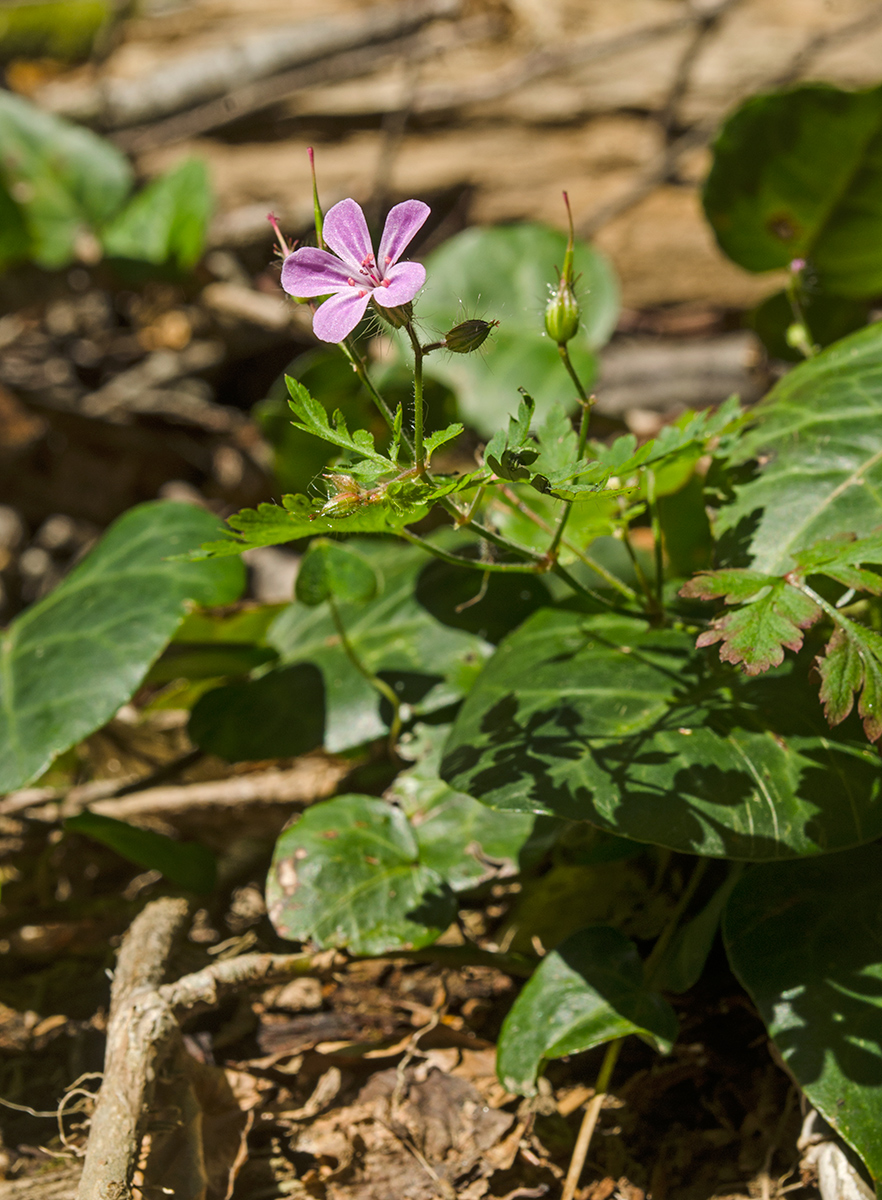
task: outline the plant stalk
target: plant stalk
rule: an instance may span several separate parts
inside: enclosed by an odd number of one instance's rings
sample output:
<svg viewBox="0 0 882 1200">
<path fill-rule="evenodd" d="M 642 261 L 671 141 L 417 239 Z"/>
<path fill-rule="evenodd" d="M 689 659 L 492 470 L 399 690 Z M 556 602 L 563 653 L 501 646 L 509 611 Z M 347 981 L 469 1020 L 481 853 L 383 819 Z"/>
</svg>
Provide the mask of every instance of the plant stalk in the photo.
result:
<svg viewBox="0 0 882 1200">
<path fill-rule="evenodd" d="M 376 691 L 384 697 L 392 706 L 393 716 L 389 731 L 389 752 L 394 755 L 401 729 L 400 701 L 393 688 L 372 672 L 362 661 L 348 637 L 335 600 L 333 596 L 329 596 L 328 601 L 336 630 L 343 648 L 351 663 Z"/>
<path fill-rule="evenodd" d="M 406 328 L 414 353 L 414 463 L 421 476 L 426 474 L 427 465 L 425 461 L 424 442 L 423 379 L 423 362 L 424 352 L 411 323 L 407 323 Z"/>
<path fill-rule="evenodd" d="M 561 1200 L 573 1200 L 585 1162 L 590 1144 L 616 1062 L 624 1039 L 620 1038 L 609 1043 L 597 1078 L 595 1094 L 586 1108 L 569 1168 L 561 1195 Z"/>
</svg>

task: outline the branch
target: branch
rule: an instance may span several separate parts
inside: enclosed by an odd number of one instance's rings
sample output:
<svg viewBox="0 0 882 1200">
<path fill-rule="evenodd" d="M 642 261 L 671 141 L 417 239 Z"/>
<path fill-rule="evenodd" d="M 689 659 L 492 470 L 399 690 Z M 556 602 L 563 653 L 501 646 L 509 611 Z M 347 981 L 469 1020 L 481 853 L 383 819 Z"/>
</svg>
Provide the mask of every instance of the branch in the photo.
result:
<svg viewBox="0 0 882 1200">
<path fill-rule="evenodd" d="M 150 903 L 136 918 L 122 942 L 112 988 L 103 1081 L 92 1121 L 85 1163 L 77 1195 L 78 1200 L 95 1200 L 106 1197 L 116 1200 L 131 1200 L 130 1183 L 140 1145 L 139 1124 L 159 1063 L 178 1028 L 172 1009 L 157 990 L 176 938 L 188 917 L 189 907 L 185 900 L 166 898 Z"/>
</svg>

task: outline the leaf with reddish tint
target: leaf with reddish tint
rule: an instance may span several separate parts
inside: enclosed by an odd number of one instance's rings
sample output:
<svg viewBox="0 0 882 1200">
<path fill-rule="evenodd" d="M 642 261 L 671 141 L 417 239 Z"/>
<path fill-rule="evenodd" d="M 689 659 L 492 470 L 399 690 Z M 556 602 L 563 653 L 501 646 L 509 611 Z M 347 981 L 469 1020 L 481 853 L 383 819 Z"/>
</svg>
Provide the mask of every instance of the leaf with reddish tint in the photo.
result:
<svg viewBox="0 0 882 1200">
<path fill-rule="evenodd" d="M 774 582 L 774 578 L 759 572 L 745 569 L 730 569 L 705 572 L 696 575 L 681 588 L 679 594 L 685 598 L 702 599 L 725 598 L 726 603 L 739 603 L 750 599 L 765 587 Z"/>
<path fill-rule="evenodd" d="M 855 695 L 860 692 L 858 710 L 868 739 L 875 742 L 882 734 L 882 637 L 870 630 L 842 617 L 822 655 L 817 660 L 822 682 L 820 697 L 824 705 L 826 718 L 832 727 L 838 724 L 852 711 Z"/>
<path fill-rule="evenodd" d="M 803 643 L 803 632 L 821 616 L 821 609 L 809 597 L 780 578 L 769 583 L 756 599 L 735 611 L 716 618 L 709 629 L 699 636 L 696 645 L 702 647 L 721 642 L 720 657 L 722 661 L 743 665 L 746 674 L 755 675 L 781 663 L 784 649 L 798 651 Z"/>
</svg>

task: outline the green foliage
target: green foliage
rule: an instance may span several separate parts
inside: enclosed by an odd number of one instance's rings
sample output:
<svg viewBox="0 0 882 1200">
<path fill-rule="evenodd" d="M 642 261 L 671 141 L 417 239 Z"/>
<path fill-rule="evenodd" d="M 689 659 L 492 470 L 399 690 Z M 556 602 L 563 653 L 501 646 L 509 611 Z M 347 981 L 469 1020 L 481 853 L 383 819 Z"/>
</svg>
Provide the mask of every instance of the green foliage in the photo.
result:
<svg viewBox="0 0 882 1200">
<path fill-rule="evenodd" d="M 111 222 L 103 232 L 104 252 L 111 257 L 134 260 L 157 265 L 169 263 L 184 271 L 192 269 L 201 257 L 213 204 L 213 195 L 205 164 L 199 159 L 189 158 L 149 183 Z"/>
<path fill-rule="evenodd" d="M 475 635 L 440 624 L 418 601 L 413 591 L 425 558 L 420 550 L 389 542 L 358 539 L 346 544 L 370 562 L 379 584 L 376 598 L 368 602 L 340 602 L 337 610 L 350 643 L 365 669 L 386 679 L 415 716 L 431 713 L 459 700 L 467 690 L 490 648 Z M 391 717 L 386 703 L 344 652 L 332 615 L 326 606 L 311 608 L 296 603 L 283 611 L 270 630 L 269 641 L 287 663 L 310 662 L 319 668 L 324 683 L 325 747 L 335 753 L 384 735 Z"/>
<path fill-rule="evenodd" d="M 882 324 L 877 323 L 847 338 L 798 367 L 783 378 L 754 411 L 754 424 L 724 452 L 729 474 L 729 491 L 713 525 L 724 562 L 747 566 L 771 575 L 783 574 L 793 566 L 793 554 L 824 539 L 846 533 L 864 538 L 882 525 Z"/>
<path fill-rule="evenodd" d="M 755 1002 L 790 1072 L 820 1112 L 862 1157 L 875 1178 L 882 1178 L 882 948 L 878 924 L 882 905 L 882 848 L 874 845 L 817 860 L 751 868 L 738 885 L 725 911 L 724 932 L 731 965 Z"/>
<path fill-rule="evenodd" d="M 85 835 L 111 848 L 125 858 L 141 867 L 160 871 L 170 883 L 185 890 L 203 894 L 211 892 L 215 886 L 217 871 L 216 858 L 208 848 L 196 842 L 180 842 L 159 833 L 89 811 L 85 811 L 63 822 L 67 830 Z"/>
<path fill-rule="evenodd" d="M 808 286 L 800 288 L 799 299 L 803 317 L 813 344 L 823 348 L 867 325 L 871 304 L 866 300 L 855 300 L 823 294 L 810 279 Z M 759 335 L 770 357 L 792 362 L 803 362 L 803 354 L 787 342 L 786 333 L 794 320 L 793 306 L 784 290 L 772 294 L 747 316 L 747 324 Z"/>
<path fill-rule="evenodd" d="M 319 947 L 345 947 L 358 954 L 379 954 L 392 949 L 415 948 L 432 943 L 450 923 L 456 910 L 454 900 L 441 875 L 423 861 L 415 832 L 402 811 L 379 799 L 360 795 L 348 795 L 311 807 L 279 837 L 267 884 L 267 907 L 276 932 L 288 939 L 314 942 Z"/>
<path fill-rule="evenodd" d="M 190 270 L 201 256 L 213 198 L 205 167 L 199 160 L 188 159 L 154 180 L 126 204 L 132 190 L 133 174 L 127 158 L 110 142 L 87 129 L 47 113 L 12 93 L 0 91 L 0 216 L 4 227 L 0 236 L 0 266 L 29 258 L 43 268 L 58 269 L 83 256 L 89 262 L 102 254 L 157 265 L 170 264 L 180 270 Z"/>
<path fill-rule="evenodd" d="M 614 615 L 590 616 L 548 609 L 537 612 L 503 641 L 465 700 L 446 748 L 441 774 L 455 787 L 501 810 L 546 813 L 591 823 L 626 837 L 696 854 L 752 860 L 810 855 L 868 842 L 882 833 L 882 764 L 851 724 L 831 735 L 805 681 L 810 664 L 801 658 L 753 679 L 714 663 L 693 646 L 693 635 L 681 628 L 655 629 L 641 619 Z M 842 780 L 850 799 L 846 805 L 824 782 L 829 776 Z"/>
<path fill-rule="evenodd" d="M 705 211 L 723 250 L 736 262 L 754 272 L 786 267 L 795 258 L 808 259 L 823 291 L 847 297 L 869 297 L 882 290 L 882 209 L 880 202 L 882 131 L 882 89 L 848 92 L 815 83 L 750 99 L 726 121 L 714 146 L 714 161 L 704 192 Z"/>
<path fill-rule="evenodd" d="M 430 335 L 443 334 L 458 318 L 485 315 L 501 322 L 478 352 L 454 355 L 439 350 L 426 357 L 425 372 L 449 386 L 457 396 L 462 417 L 485 438 L 495 433 L 506 418 L 519 386 L 537 395 L 542 415 L 553 401 L 573 407 L 573 388 L 559 361 L 557 346 L 544 334 L 543 315 L 556 267 L 562 267 L 566 250 L 566 235 L 543 225 L 521 224 L 494 228 L 471 228 L 446 242 L 427 258 L 427 282 L 418 302 L 419 325 Z M 619 303 L 617 283 L 606 259 L 587 243 L 577 242 L 575 252 L 576 290 L 582 314 L 582 326 L 567 348 L 586 384 L 595 375 L 595 351 L 606 342 L 616 323 Z"/>
<path fill-rule="evenodd" d="M 330 599 L 341 602 L 365 602 L 374 598 L 378 585 L 376 573 L 368 560 L 345 545 L 318 538 L 312 541 L 302 559 L 295 584 L 295 594 L 298 602 L 314 607 Z"/>
<path fill-rule="evenodd" d="M 497 1070 L 501 1081 L 508 1091 L 530 1095 L 536 1092 L 535 1082 L 544 1061 L 584 1051 L 629 1034 L 636 1034 L 660 1052 L 668 1053 L 679 1029 L 676 1015 L 664 999 L 643 984 L 643 965 L 634 943 L 616 930 L 604 925 L 580 929 L 545 957 L 517 999 L 505 1021 L 499 1038 Z"/>
<path fill-rule="evenodd" d="M 681 994 L 693 987 L 699 980 L 712 947 L 728 900 L 741 875 L 742 867 L 738 864 L 732 868 L 723 884 L 716 889 L 702 910 L 678 928 L 653 973 L 653 985 L 660 991 Z"/>
<path fill-rule="evenodd" d="M 133 693 L 193 602 L 213 606 L 237 599 L 245 582 L 241 563 L 193 563 L 179 557 L 194 548 L 218 526 L 216 517 L 191 505 L 152 501 L 129 511 L 109 529 L 96 547 L 53 592 L 25 611 L 0 638 L 0 791 L 22 786 L 44 771 L 54 756 L 104 724 Z"/>
<path fill-rule="evenodd" d="M 88 58 L 97 41 L 101 41 L 116 13 L 116 6 L 108 0 L 7 0 L 2 7 L 2 20 L 0 24 L 0 61 L 7 62 L 19 58 L 49 58 L 65 61 L 76 61 Z"/>
<path fill-rule="evenodd" d="M 50 115 L 11 93 L 0 90 L 0 189 L 18 210 L 26 239 L 8 244 L 7 260 L 28 257 L 45 268 L 63 267 L 76 257 L 78 241 L 104 224 L 122 204 L 132 187 L 132 170 L 125 156 L 111 143 L 88 130 Z"/>
<path fill-rule="evenodd" d="M 216 688 L 206 692 L 197 700 L 192 710 L 187 732 L 195 745 L 230 762 L 253 761 L 292 757 L 314 750 L 322 743 L 324 728 L 322 697 L 322 679 L 316 667 L 308 663 L 272 670 L 254 679 Z"/>
</svg>

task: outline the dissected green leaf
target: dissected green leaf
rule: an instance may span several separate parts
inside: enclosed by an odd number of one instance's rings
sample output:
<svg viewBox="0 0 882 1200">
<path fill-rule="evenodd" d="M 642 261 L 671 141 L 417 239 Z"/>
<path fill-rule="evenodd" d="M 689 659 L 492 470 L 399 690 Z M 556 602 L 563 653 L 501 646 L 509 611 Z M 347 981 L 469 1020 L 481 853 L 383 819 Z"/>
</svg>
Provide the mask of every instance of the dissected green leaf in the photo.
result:
<svg viewBox="0 0 882 1200">
<path fill-rule="evenodd" d="M 463 431 L 463 425 L 458 422 L 449 425 L 444 429 L 429 434 L 424 440 L 424 449 L 428 460 L 435 450 L 457 438 Z"/>
<path fill-rule="evenodd" d="M 763 573 L 782 575 L 793 567 L 793 554 L 840 533 L 866 537 L 882 526 L 882 326 L 877 323 L 847 338 L 789 372 L 753 411 L 754 424 L 726 451 L 733 495 L 717 515 L 715 532 L 727 561 L 751 566 Z"/>
<path fill-rule="evenodd" d="M 0 91 L 0 185 L 19 207 L 29 234 L 31 256 L 40 265 L 52 270 L 69 264 L 77 255 L 78 242 L 105 223 L 121 205 L 132 187 L 132 170 L 126 157 L 110 142 L 85 129 L 46 112 L 8 91 Z"/>
<path fill-rule="evenodd" d="M 157 264 L 172 263 L 182 270 L 191 270 L 202 256 L 208 225 L 214 205 L 213 195 L 205 164 L 200 159 L 189 158 L 153 180 L 129 202 L 107 227 L 103 235 L 104 252 L 109 256 Z"/>
<path fill-rule="evenodd" d="M 298 756 L 315 749 L 322 744 L 324 727 L 323 683 L 320 671 L 309 662 L 275 669 L 255 679 L 212 689 L 198 699 L 192 710 L 188 726 L 188 735 L 195 745 L 230 762 L 255 761 Z"/>
<path fill-rule="evenodd" d="M 393 472 L 397 471 L 397 464 L 376 450 L 374 439 L 366 429 L 355 429 L 351 434 L 341 410 L 334 411 L 331 425 L 324 405 L 312 396 L 299 380 L 286 376 L 286 382 L 290 395 L 289 406 L 299 420 L 292 422 L 295 427 L 356 456 L 356 459 L 366 459 L 385 470 Z"/>
<path fill-rule="evenodd" d="M 860 693 L 858 712 L 863 722 L 865 733 L 869 740 L 876 741 L 882 736 L 882 636 L 846 618 L 841 618 L 823 654 L 817 661 L 822 682 L 820 697 L 825 707 L 825 715 L 832 726 L 838 725 L 852 710 L 855 694 Z"/>
<path fill-rule="evenodd" d="M 378 583 L 376 573 L 369 562 L 350 547 L 324 539 L 315 539 L 310 544 L 301 561 L 295 584 L 295 594 L 298 601 L 309 606 L 316 606 L 332 598 L 340 602 L 366 602 L 376 595 Z"/>
<path fill-rule="evenodd" d="M 130 510 L 114 523 L 91 553 L 48 595 L 20 615 L 0 638 L 0 792 L 18 787 L 39 775 L 56 755 L 104 724 L 135 691 L 151 664 L 174 633 L 191 602 L 209 605 L 230 603 L 237 598 L 245 583 L 242 563 L 194 563 L 181 558 L 217 529 L 217 517 L 193 505 L 152 501 Z"/>
<path fill-rule="evenodd" d="M 129 824 L 88 810 L 64 821 L 65 829 L 88 836 L 112 849 L 138 866 L 159 871 L 175 886 L 204 895 L 212 891 L 216 882 L 217 866 L 214 854 L 205 846 L 197 842 L 180 842 L 158 832 Z"/>
<path fill-rule="evenodd" d="M 882 594 L 882 575 L 862 568 L 864 564 L 882 565 L 882 532 L 877 532 L 871 536 L 858 539 L 848 534 L 818 542 L 804 550 L 796 552 L 793 557 L 797 567 L 803 576 L 822 573 L 849 588 L 877 595 Z"/>
<path fill-rule="evenodd" d="M 588 821 L 613 833 L 691 853 L 751 860 L 816 854 L 868 842 L 882 833 L 882 764 L 853 721 L 830 733 L 806 677 L 810 663 L 794 658 L 762 676 L 747 677 L 695 649 L 692 634 L 682 628 L 651 629 L 643 620 L 610 614 L 588 616 L 546 609 L 534 614 L 502 643 L 473 686 L 454 724 L 440 773 L 453 787 L 497 808 L 522 812 L 546 812 L 569 819 Z"/>
<path fill-rule="evenodd" d="M 427 280 L 415 308 L 419 324 L 430 336 L 441 335 L 466 317 L 480 316 L 502 322 L 478 351 L 467 355 L 436 351 L 425 358 L 425 373 L 449 386 L 457 395 L 461 417 L 484 437 L 490 437 L 505 423 L 522 386 L 535 395 L 542 413 L 555 401 L 572 410 L 576 406 L 575 388 L 561 363 L 556 346 L 544 333 L 544 308 L 564 261 L 566 235 L 546 226 L 524 223 L 494 228 L 470 228 L 445 242 L 426 259 Z M 576 288 L 581 310 L 581 327 L 567 349 L 586 387 L 596 372 L 595 351 L 607 341 L 616 323 L 619 305 L 618 286 L 606 257 L 581 240 L 575 247 L 575 272 L 580 278 Z"/>
<path fill-rule="evenodd" d="M 713 620 L 709 629 L 699 635 L 696 645 L 702 648 L 721 642 L 720 655 L 722 661 L 742 665 L 748 676 L 760 673 L 782 662 L 785 648 L 796 652 L 802 647 L 804 632 L 820 618 L 821 610 L 815 601 L 783 579 L 771 580 L 749 603 Z M 685 597 L 701 595 L 688 584 L 680 592 Z"/>
<path fill-rule="evenodd" d="M 882 185 L 882 89 L 848 92 L 820 83 L 750 98 L 725 123 L 714 146 L 714 162 L 704 190 L 704 209 L 724 251 L 741 266 L 756 272 L 787 266 L 794 258 L 808 259 L 822 290 L 845 296 L 868 297 L 882 290 L 882 209 L 879 198 Z"/>
<path fill-rule="evenodd" d="M 378 798 L 349 794 L 311 807 L 279 837 L 267 882 L 267 907 L 274 926 L 282 938 L 313 941 L 320 947 L 344 947 L 357 954 L 380 954 L 393 949 L 416 948 L 432 943 L 454 918 L 455 898 L 440 874 L 422 861 L 415 834 L 402 811 Z"/>
<path fill-rule="evenodd" d="M 496 431 L 486 447 L 484 456 L 487 463 L 500 478 L 511 480 L 525 480 L 532 477 L 530 467 L 539 456 L 539 449 L 531 435 L 531 425 L 535 410 L 535 400 L 524 391 L 516 415 L 509 418 L 507 431 L 501 428 Z"/>
<path fill-rule="evenodd" d="M 732 967 L 755 1002 L 785 1063 L 811 1102 L 864 1160 L 875 1179 L 882 1178 L 882 859 L 882 847 L 875 845 L 815 860 L 754 867 L 745 874 L 727 905 L 723 931 Z"/>
<path fill-rule="evenodd" d="M 505 1089 L 520 1094 L 532 1094 L 544 1061 L 583 1051 L 633 1033 L 663 1053 L 669 1052 L 678 1032 L 678 1018 L 661 995 L 646 988 L 643 982 L 643 965 L 634 943 L 610 926 L 593 926 L 574 933 L 544 958 L 525 986 L 503 1024 L 498 1046 L 497 1071 Z"/>
<path fill-rule="evenodd" d="M 490 649 L 481 638 L 437 622 L 415 597 L 417 579 L 427 560 L 421 550 L 390 541 L 355 539 L 348 544 L 369 560 L 381 584 L 376 598 L 366 603 L 339 603 L 338 612 L 351 644 L 368 671 L 382 674 L 415 716 L 433 712 L 462 698 Z M 335 753 L 384 735 L 392 712 L 366 678 L 353 666 L 341 645 L 334 621 L 326 607 L 312 608 L 293 603 L 278 617 L 270 632 L 269 641 L 287 663 L 310 661 L 320 668 L 324 680 L 326 713 L 325 748 Z"/>
</svg>

